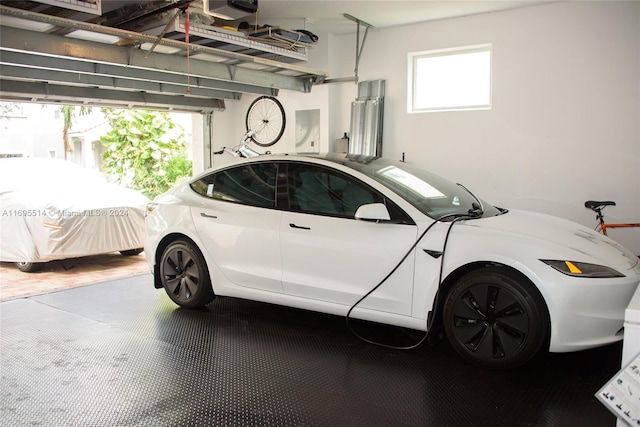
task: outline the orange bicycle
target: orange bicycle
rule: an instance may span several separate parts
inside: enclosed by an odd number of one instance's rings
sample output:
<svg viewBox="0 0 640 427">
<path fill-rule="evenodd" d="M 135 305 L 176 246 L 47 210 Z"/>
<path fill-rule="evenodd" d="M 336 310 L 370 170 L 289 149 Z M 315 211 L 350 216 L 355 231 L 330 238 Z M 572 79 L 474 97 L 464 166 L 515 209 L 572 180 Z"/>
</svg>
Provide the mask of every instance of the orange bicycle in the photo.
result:
<svg viewBox="0 0 640 427">
<path fill-rule="evenodd" d="M 614 206 L 617 204 L 613 201 L 596 201 L 590 200 L 585 202 L 585 207 L 593 210 L 596 214 L 596 218 L 599 223 L 596 230 L 607 236 L 607 229 L 614 228 L 621 228 L 640 227 L 640 223 L 606 223 L 603 216 L 602 211 L 606 206 Z"/>
</svg>

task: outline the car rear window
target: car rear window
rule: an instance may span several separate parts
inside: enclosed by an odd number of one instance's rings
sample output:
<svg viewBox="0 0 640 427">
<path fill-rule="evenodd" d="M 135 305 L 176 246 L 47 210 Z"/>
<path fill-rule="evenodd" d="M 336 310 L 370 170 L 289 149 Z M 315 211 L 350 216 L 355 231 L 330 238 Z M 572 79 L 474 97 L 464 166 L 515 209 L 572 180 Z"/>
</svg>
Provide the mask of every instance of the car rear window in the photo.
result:
<svg viewBox="0 0 640 427">
<path fill-rule="evenodd" d="M 260 207 L 276 207 L 275 195 L 277 171 L 277 164 L 263 162 L 261 163 L 245 164 L 215 172 L 205 176 L 191 183 L 191 188 L 197 193 L 203 196 L 218 200 Z"/>
</svg>

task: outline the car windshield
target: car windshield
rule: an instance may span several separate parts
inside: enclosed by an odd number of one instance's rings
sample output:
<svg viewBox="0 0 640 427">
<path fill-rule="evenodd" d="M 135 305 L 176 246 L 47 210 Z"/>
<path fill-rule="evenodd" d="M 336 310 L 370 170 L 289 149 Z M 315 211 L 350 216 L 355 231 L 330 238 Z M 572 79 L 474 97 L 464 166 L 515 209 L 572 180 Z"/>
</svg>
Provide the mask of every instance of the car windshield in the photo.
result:
<svg viewBox="0 0 640 427">
<path fill-rule="evenodd" d="M 499 215 L 502 211 L 477 198 L 462 185 L 454 183 L 436 175 L 420 169 L 411 167 L 401 162 L 392 162 L 382 159 L 377 159 L 368 163 L 351 162 L 347 160 L 344 164 L 363 173 L 392 190 L 426 215 L 434 219 L 446 216 L 464 215 L 473 212 L 479 212 L 481 208 L 484 216 L 492 216 Z"/>
</svg>

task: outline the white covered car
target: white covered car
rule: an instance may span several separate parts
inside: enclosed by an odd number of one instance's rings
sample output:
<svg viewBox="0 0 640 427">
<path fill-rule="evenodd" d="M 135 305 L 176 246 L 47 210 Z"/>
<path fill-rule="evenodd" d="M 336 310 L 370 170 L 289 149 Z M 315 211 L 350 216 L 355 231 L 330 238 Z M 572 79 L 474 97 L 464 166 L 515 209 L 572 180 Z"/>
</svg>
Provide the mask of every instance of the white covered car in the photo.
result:
<svg viewBox="0 0 640 427">
<path fill-rule="evenodd" d="M 144 219 L 145 205 L 150 200 L 139 192 L 108 183 L 99 175 L 67 161 L 52 159 L 28 158 L 0 158 L 0 261 L 13 262 L 23 271 L 30 272 L 39 270 L 46 261 L 101 254 L 118 251 L 125 255 L 134 255 L 142 252 L 144 237 Z"/>
<path fill-rule="evenodd" d="M 164 289 L 173 301 L 183 307 L 200 307 L 210 302 L 218 294 L 284 305 L 426 331 L 443 331 L 456 351 L 470 362 L 490 368 L 509 368 L 523 364 L 540 351 L 567 352 L 605 345 L 622 339 L 624 311 L 640 281 L 639 258 L 610 239 L 576 223 L 538 213 L 501 209 L 477 198 L 464 187 L 421 170 L 382 159 L 349 160 L 340 154 L 310 157 L 264 155 L 208 171 L 158 197 L 147 207 L 145 253 L 154 274 L 155 287 Z"/>
</svg>

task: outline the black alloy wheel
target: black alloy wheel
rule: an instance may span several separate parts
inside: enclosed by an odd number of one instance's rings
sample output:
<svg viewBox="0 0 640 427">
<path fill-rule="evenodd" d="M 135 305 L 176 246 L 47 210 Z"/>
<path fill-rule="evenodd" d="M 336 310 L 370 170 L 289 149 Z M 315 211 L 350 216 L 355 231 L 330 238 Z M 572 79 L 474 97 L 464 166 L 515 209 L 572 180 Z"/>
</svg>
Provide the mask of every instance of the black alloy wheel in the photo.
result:
<svg viewBox="0 0 640 427">
<path fill-rule="evenodd" d="M 168 245 L 160 258 L 159 270 L 161 282 L 169 297 L 178 305 L 187 308 L 201 307 L 212 301 L 214 297 L 209 273 L 204 258 L 198 249 L 189 242 L 182 240 L 177 240 Z"/>
<path fill-rule="evenodd" d="M 467 274 L 454 284 L 445 302 L 443 314 L 445 333 L 451 345 L 458 354 L 472 363 L 483 367 L 497 369 L 507 369 L 519 366 L 527 362 L 538 353 L 546 341 L 549 331 L 547 308 L 542 297 L 531 283 L 504 268 L 490 267 Z"/>
</svg>

